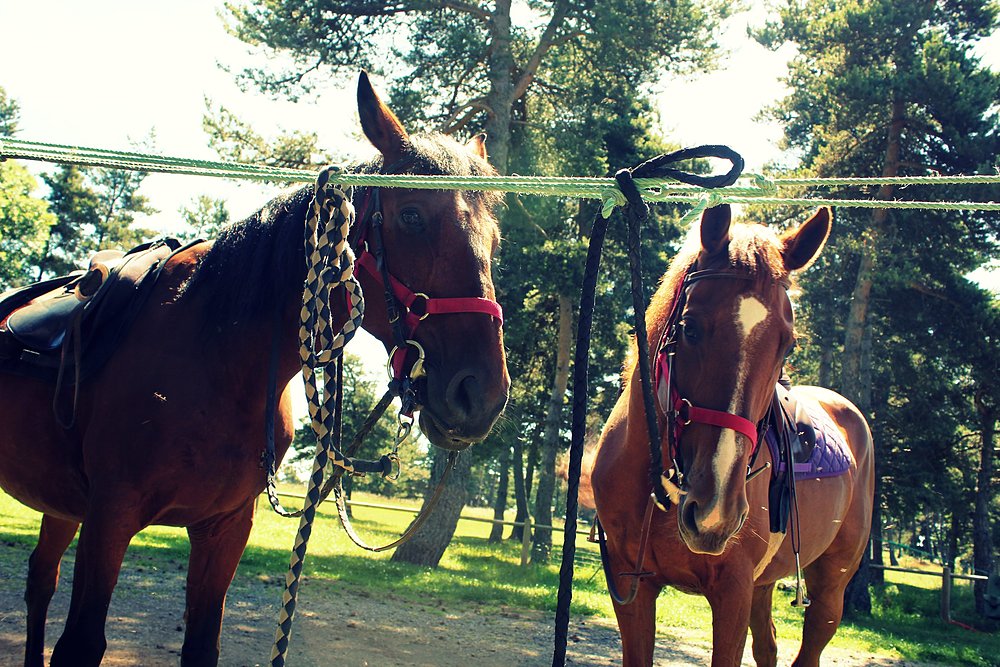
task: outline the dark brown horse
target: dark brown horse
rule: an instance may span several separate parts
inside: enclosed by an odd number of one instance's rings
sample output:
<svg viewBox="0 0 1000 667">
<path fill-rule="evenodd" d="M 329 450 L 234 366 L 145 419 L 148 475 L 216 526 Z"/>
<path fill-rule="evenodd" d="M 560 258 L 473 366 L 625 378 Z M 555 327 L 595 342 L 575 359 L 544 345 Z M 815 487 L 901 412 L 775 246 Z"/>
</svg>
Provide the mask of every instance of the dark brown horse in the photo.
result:
<svg viewBox="0 0 1000 667">
<path fill-rule="evenodd" d="M 623 664 L 630 666 L 653 664 L 656 596 L 665 585 L 706 597 L 713 611 L 713 666 L 740 664 L 749 627 L 753 634 L 753 653 L 758 665 L 776 665 L 775 630 L 771 615 L 772 593 L 777 580 L 796 572 L 790 534 L 769 531 L 769 473 L 747 480 L 758 424 L 768 411 L 785 357 L 794 342 L 792 307 L 787 292 L 791 272 L 805 268 L 821 250 L 830 230 L 830 211 L 823 208 L 801 226 L 780 236 L 760 225 L 731 224 L 728 205 L 709 209 L 668 271 L 651 304 L 648 334 L 652 358 L 629 361 L 624 376 L 625 388 L 604 429 L 591 474 L 599 518 L 607 533 L 612 581 L 619 590 L 629 590 L 634 578 L 620 574 L 635 572 L 649 494 L 650 451 L 637 363 L 661 363 L 660 348 L 669 319 L 676 320 L 669 380 L 657 382 L 657 417 L 661 428 L 664 468 L 678 467 L 682 476 L 661 482 L 675 499 L 668 511 L 653 510 L 641 576 L 634 602 L 615 605 L 623 646 Z M 792 513 L 811 606 L 805 610 L 803 640 L 795 665 L 814 665 L 841 621 L 844 589 L 856 569 L 868 541 L 873 497 L 873 451 L 870 431 L 861 413 L 843 397 L 818 387 L 795 387 L 792 394 L 825 415 L 830 439 L 846 442 L 843 475 L 817 475 L 797 482 L 798 522 Z M 761 446 L 753 465 L 776 464 L 767 446 Z M 676 410 L 676 421 L 668 423 L 668 412 Z M 677 313 L 671 316 L 675 301 L 682 299 Z"/>
<path fill-rule="evenodd" d="M 53 384 L 12 374 L 0 374 L 0 486 L 19 501 L 43 513 L 38 545 L 30 557 L 26 596 L 28 611 L 25 664 L 43 664 L 45 614 L 57 581 L 61 557 L 81 524 L 67 625 L 53 650 L 52 665 L 97 665 L 104 655 L 106 614 L 126 548 L 136 533 L 152 523 L 186 527 L 191 541 L 182 661 L 184 665 L 216 665 L 225 597 L 251 530 L 255 500 L 264 488 L 265 410 L 272 332 L 277 332 L 279 405 L 275 426 L 279 462 L 290 442 L 294 427 L 287 384 L 299 370 L 298 327 L 304 278 L 303 229 L 313 190 L 311 186 L 272 201 L 256 214 L 224 231 L 214 243 L 201 243 L 174 256 L 163 269 L 153 291 L 108 363 L 81 387 L 74 426 L 63 430 L 53 417 Z M 433 297 L 495 299 L 490 265 L 500 234 L 492 209 L 497 200 L 480 192 L 381 189 L 385 252 L 393 275 L 412 290 Z M 484 438 L 506 403 L 509 385 L 499 319 L 477 312 L 430 317 L 414 335 L 426 352 L 425 373 L 417 392 L 425 432 L 434 443 L 456 450 Z M 487 161 L 483 135 L 464 146 L 442 136 L 409 136 L 363 75 L 357 95 L 363 131 L 381 155 L 366 169 L 426 174 L 495 175 Z M 358 274 L 368 302 L 363 326 L 390 347 L 393 341 L 381 281 L 361 270 Z M 334 302 L 333 320 L 344 321 L 342 301 Z"/>
</svg>

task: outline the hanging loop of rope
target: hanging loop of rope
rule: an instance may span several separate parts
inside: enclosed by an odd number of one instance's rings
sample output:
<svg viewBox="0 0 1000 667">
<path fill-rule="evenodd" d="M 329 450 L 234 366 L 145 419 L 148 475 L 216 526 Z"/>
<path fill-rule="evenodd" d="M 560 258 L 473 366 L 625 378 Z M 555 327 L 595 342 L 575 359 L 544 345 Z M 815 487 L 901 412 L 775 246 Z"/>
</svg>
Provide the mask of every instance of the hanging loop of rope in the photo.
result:
<svg viewBox="0 0 1000 667">
<path fill-rule="evenodd" d="M 645 322 L 646 299 L 641 266 L 641 227 L 648 214 L 648 207 L 635 178 L 640 175 L 644 178 L 662 178 L 666 175 L 680 182 L 710 188 L 728 187 L 740 177 L 745 162 L 739 154 L 724 146 L 699 146 L 656 157 L 630 170 L 620 170 L 615 179 L 627 204 L 623 212 L 628 226 L 628 248 L 634 316 L 634 329 L 639 350 L 638 355 L 648 432 L 650 440 L 651 471 L 655 469 L 658 478 L 661 461 L 659 431 L 656 419 Z M 608 224 L 607 201 L 604 209 L 595 217 L 581 291 L 573 380 L 573 407 L 564 540 L 556 613 L 553 667 L 563 667 L 565 660 L 572 589 L 578 504 L 579 480 L 582 464 L 587 408 L 590 337 L 600 260 Z M 688 159 L 714 157 L 731 161 L 731 167 L 726 173 L 713 176 L 703 176 L 682 171 L 668 165 Z M 638 587 L 642 558 L 641 553 L 636 560 L 634 585 Z M 653 494 L 663 494 L 659 481 L 650 479 Z"/>
<path fill-rule="evenodd" d="M 290 559 L 271 659 L 272 667 L 284 666 L 297 599 L 297 592 L 313 522 L 320 501 L 324 472 L 330 460 L 345 471 L 353 472 L 356 468 L 353 461 L 340 452 L 343 365 L 342 360 L 343 348 L 361 326 L 364 310 L 364 302 L 360 286 L 353 275 L 354 257 L 347 241 L 350 225 L 354 218 L 354 208 L 344 193 L 329 183 L 330 170 L 324 168 L 317 177 L 313 202 L 306 221 L 304 242 L 307 270 L 300 315 L 300 359 L 312 428 L 317 440 L 317 449 L 302 510 L 297 513 L 301 517 Z M 339 331 L 334 331 L 331 305 L 334 291 L 340 287 L 346 288 L 349 306 L 348 319 Z M 269 472 L 268 494 L 275 511 L 280 511 L 273 485 L 273 461 Z"/>
</svg>

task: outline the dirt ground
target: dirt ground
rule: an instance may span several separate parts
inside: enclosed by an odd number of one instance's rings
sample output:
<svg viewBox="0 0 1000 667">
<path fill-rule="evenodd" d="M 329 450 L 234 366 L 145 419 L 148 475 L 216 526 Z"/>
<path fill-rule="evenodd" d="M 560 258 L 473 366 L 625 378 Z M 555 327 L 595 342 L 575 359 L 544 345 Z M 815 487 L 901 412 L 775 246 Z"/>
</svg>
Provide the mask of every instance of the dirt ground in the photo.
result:
<svg viewBox="0 0 1000 667">
<path fill-rule="evenodd" d="M 307 579 L 302 583 L 287 662 L 290 667 L 337 665 L 341 667 L 437 667 L 441 666 L 512 667 L 551 665 L 553 624 L 551 614 L 523 611 L 447 606 L 432 598 L 418 603 L 369 595 L 360 587 Z M 144 567 L 123 570 L 110 610 L 107 629 L 109 647 L 103 664 L 112 667 L 178 665 L 183 632 L 184 566 L 179 564 L 173 571 Z M 238 667 L 268 665 L 282 588 L 280 579 L 248 580 L 237 575 L 224 622 L 220 665 Z M 575 666 L 602 667 L 620 664 L 620 644 L 616 627 L 608 620 L 576 617 L 571 620 L 567 663 Z M 4 572 L 0 582 L 0 667 L 22 664 L 24 633 L 23 573 Z M 655 664 L 662 667 L 709 664 L 711 647 L 681 636 L 658 636 Z M 824 664 L 839 667 L 918 667 L 900 660 L 830 648 L 824 654 Z M 63 582 L 50 607 L 47 642 L 49 653 L 62 627 L 70 600 L 66 575 L 72 571 L 71 553 L 66 555 Z M 795 654 L 797 642 L 779 639 L 779 663 L 788 665 Z M 753 665 L 748 646 L 743 665 Z M 13 545 L 0 545 L 0 550 L 13 550 Z"/>
</svg>

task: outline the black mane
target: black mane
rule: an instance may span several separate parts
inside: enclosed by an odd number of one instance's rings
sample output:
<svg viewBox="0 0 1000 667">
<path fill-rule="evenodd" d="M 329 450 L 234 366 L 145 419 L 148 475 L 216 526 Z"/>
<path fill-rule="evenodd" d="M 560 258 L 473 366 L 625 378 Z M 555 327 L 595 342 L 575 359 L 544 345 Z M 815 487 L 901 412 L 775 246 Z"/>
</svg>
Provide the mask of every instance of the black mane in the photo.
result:
<svg viewBox="0 0 1000 667">
<path fill-rule="evenodd" d="M 300 297 L 305 274 L 303 242 L 305 217 L 313 195 L 314 185 L 308 185 L 294 192 L 278 196 L 257 212 L 223 230 L 184 289 L 184 296 L 204 292 L 208 294 L 205 316 L 208 329 L 217 331 L 253 321 L 271 321 L 279 308 Z M 485 161 L 478 160 L 451 139 L 440 135 L 411 137 L 401 166 L 388 165 L 390 172 L 466 176 L 487 176 L 497 174 Z M 485 192 L 469 192 L 469 196 L 493 207 L 500 201 L 500 194 Z M 380 156 L 374 160 L 358 166 L 355 171 L 373 173 L 384 171 Z M 356 188 L 355 203 L 360 199 Z"/>
</svg>

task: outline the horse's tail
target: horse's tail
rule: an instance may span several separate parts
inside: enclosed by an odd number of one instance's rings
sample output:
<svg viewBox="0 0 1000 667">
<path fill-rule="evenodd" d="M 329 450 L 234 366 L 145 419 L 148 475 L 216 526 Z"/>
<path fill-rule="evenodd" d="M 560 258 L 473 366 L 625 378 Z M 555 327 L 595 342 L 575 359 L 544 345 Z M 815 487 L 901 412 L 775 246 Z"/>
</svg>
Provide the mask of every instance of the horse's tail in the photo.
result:
<svg viewBox="0 0 1000 667">
<path fill-rule="evenodd" d="M 596 441 L 585 444 L 581 467 L 581 474 L 579 482 L 578 502 L 581 507 L 587 510 L 596 510 L 596 504 L 591 479 L 592 472 L 597 450 Z M 563 480 L 568 480 L 568 457 L 563 457 L 557 465 L 556 475 Z"/>
</svg>

